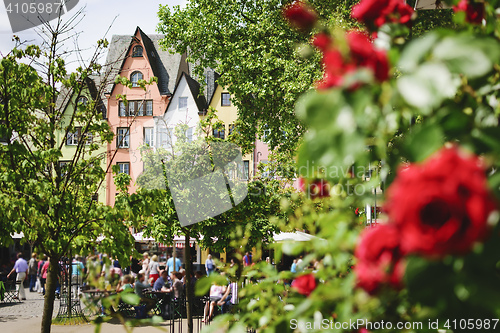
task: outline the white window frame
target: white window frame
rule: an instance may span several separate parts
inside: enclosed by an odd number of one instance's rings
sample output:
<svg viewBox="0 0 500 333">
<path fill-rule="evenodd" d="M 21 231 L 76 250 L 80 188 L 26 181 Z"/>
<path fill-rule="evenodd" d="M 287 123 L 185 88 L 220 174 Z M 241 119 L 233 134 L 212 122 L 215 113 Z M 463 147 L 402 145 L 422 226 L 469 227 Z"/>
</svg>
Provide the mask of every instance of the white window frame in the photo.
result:
<svg viewBox="0 0 500 333">
<path fill-rule="evenodd" d="M 81 135 L 81 127 L 75 127 L 75 132 L 68 132 L 67 134 L 66 141 L 66 145 L 71 146 L 77 146 Z"/>
<path fill-rule="evenodd" d="M 118 167 L 119 169 L 118 174 L 125 173 L 128 175 L 130 175 L 130 162 L 117 162 Z"/>
<path fill-rule="evenodd" d="M 155 146 L 154 145 L 154 127 L 144 127 L 143 130 L 143 142 L 145 145 L 149 145 L 151 147 Z M 146 134 L 149 132 L 149 135 Z"/>
<path fill-rule="evenodd" d="M 132 82 L 132 87 L 139 87 L 138 81 L 144 79 L 144 75 L 139 71 L 135 71 L 131 74 L 130 78 L 131 84 Z"/>
<path fill-rule="evenodd" d="M 188 97 L 179 97 L 178 101 L 179 105 L 178 104 L 180 112 L 181 111 L 187 111 L 188 101 Z"/>
<path fill-rule="evenodd" d="M 118 128 L 117 131 L 117 148 L 130 148 L 130 132 L 129 128 Z"/>
<path fill-rule="evenodd" d="M 231 98 L 230 93 L 224 92 L 222 93 L 221 94 L 221 106 L 231 106 Z M 227 95 L 228 97 L 228 98 L 226 101 L 225 98 Z"/>
</svg>

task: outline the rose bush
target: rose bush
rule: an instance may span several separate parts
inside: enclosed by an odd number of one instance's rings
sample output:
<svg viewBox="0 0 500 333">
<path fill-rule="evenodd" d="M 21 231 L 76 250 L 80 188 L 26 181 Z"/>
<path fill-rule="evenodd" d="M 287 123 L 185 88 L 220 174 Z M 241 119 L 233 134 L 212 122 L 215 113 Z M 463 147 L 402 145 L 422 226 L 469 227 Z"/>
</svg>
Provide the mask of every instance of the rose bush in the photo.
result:
<svg viewBox="0 0 500 333">
<path fill-rule="evenodd" d="M 421 12 L 415 12 L 402 1 L 390 0 L 379 1 L 361 0 L 352 10 L 352 21 L 344 25 L 344 16 L 333 13 L 318 13 L 316 22 L 304 13 L 293 17 L 305 17 L 300 34 L 308 34 L 309 45 L 298 48 L 302 53 L 310 47 L 317 49 L 318 66 L 322 66 L 323 74 L 315 86 L 296 103 L 295 115 L 308 127 L 297 156 L 297 166 L 301 174 L 314 176 L 300 181 L 302 191 L 307 192 L 311 183 L 320 190 L 326 182 L 331 185 L 327 196 L 311 196 L 297 208 L 292 204 L 304 195 L 299 193 L 283 199 L 282 210 L 290 216 L 287 223 L 277 217 L 272 220 L 285 231 L 304 230 L 317 237 L 311 241 L 271 245 L 278 263 L 284 255 L 295 257 L 303 254 L 304 273 L 292 274 L 288 269 L 272 270 L 263 263 L 243 272 L 259 283 L 249 284 L 240 292 L 239 312 L 232 316 L 220 318 L 220 324 L 234 328 L 251 327 L 263 332 L 291 332 L 290 319 L 311 322 L 326 319 L 341 323 L 362 319 L 374 322 L 439 322 L 438 328 L 448 332 L 481 331 L 480 326 L 466 328 L 450 325 L 450 318 L 500 318 L 500 294 L 498 290 L 500 271 L 500 229 L 497 203 L 500 192 L 500 136 L 498 128 L 500 109 L 500 26 L 497 14 L 500 10 L 500 2 L 448 1 L 447 6 L 456 10 L 452 28 L 433 29 L 438 25 L 434 21 L 424 36 L 413 35 L 410 29 L 422 30 Z M 290 292 L 289 283 L 304 286 L 301 293 Z M 337 329 L 342 332 L 363 331 L 369 327 Z M 366 26 L 367 31 L 353 29 L 360 22 Z M 413 327 L 397 331 L 419 332 Z M 376 331 L 394 332 L 394 327 Z M 365 223 L 359 225 L 360 210 Z M 339 31 L 338 26 L 347 26 L 347 30 Z M 382 214 L 377 213 L 380 206 L 384 207 Z"/>
<path fill-rule="evenodd" d="M 400 170 L 396 179 L 388 190 L 385 208 L 390 222 L 396 224 L 400 232 L 402 251 L 407 254 L 412 253 L 441 257 L 451 254 L 464 254 L 470 251 L 475 242 L 483 241 L 489 228 L 488 223 L 488 218 L 496 208 L 494 198 L 488 188 L 485 170 L 480 159 L 454 147 L 444 149 L 421 165 L 413 164 Z M 408 192 L 417 194 L 408 196 Z"/>
<path fill-rule="evenodd" d="M 357 285 L 370 293 L 376 292 L 379 288 L 385 284 L 399 289 L 402 285 L 402 281 L 404 273 L 404 264 L 400 247 L 400 235 L 399 230 L 394 226 L 382 225 L 379 227 L 365 230 L 360 236 L 359 244 L 357 245 L 355 255 L 357 259 L 357 263 L 354 269 L 357 276 Z"/>
<path fill-rule="evenodd" d="M 313 292 L 317 285 L 316 280 L 313 274 L 308 274 L 297 277 L 293 282 L 292 281 L 291 287 L 299 293 L 305 296 L 308 296 Z"/>
</svg>

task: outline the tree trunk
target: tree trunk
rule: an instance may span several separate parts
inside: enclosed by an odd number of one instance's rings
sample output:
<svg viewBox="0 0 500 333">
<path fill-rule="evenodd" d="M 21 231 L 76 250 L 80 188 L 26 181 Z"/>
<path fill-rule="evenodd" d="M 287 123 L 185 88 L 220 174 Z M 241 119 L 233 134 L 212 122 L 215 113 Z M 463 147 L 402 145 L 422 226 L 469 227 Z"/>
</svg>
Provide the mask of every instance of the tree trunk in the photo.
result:
<svg viewBox="0 0 500 333">
<path fill-rule="evenodd" d="M 47 278 L 46 282 L 43 312 L 41 327 L 41 333 L 50 333 L 51 329 L 52 319 L 54 307 L 55 293 L 57 282 L 57 278 L 58 266 L 59 258 L 53 257 L 51 255 L 49 268 L 47 274 Z"/>
<path fill-rule="evenodd" d="M 193 322 L 192 307 L 194 295 L 194 290 L 191 290 L 193 286 L 191 286 L 191 281 L 192 265 L 190 243 L 190 229 L 186 227 L 185 234 L 184 259 L 185 264 L 186 268 L 185 271 L 186 292 L 187 304 L 186 309 L 188 328 L 188 333 L 193 333 Z"/>
</svg>

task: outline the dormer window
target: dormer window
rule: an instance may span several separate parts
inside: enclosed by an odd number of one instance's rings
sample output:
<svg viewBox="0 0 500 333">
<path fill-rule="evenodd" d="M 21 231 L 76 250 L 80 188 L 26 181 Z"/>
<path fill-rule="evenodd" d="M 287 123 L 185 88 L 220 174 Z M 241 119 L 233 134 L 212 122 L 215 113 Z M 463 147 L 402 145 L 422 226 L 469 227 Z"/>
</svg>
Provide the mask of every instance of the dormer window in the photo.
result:
<svg viewBox="0 0 500 333">
<path fill-rule="evenodd" d="M 139 45 L 135 45 L 137 46 L 134 46 L 132 53 L 132 57 L 142 57 L 143 55 L 143 47 Z"/>
<path fill-rule="evenodd" d="M 137 72 L 133 72 L 131 75 L 130 81 L 132 82 L 132 87 L 139 87 L 138 81 L 143 79 L 143 74 L 141 72 L 135 71 Z"/>
</svg>

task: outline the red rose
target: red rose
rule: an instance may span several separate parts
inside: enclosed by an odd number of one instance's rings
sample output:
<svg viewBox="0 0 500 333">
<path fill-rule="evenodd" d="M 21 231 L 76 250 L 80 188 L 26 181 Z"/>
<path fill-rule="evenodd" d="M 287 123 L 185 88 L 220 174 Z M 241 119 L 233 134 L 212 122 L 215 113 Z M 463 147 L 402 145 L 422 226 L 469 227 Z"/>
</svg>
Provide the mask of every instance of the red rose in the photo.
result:
<svg viewBox="0 0 500 333">
<path fill-rule="evenodd" d="M 409 25 L 413 16 L 414 10 L 402 0 L 362 0 L 358 5 L 354 6 L 351 14 L 352 17 L 365 24 L 369 30 L 374 31 L 379 27 L 388 22 L 404 24 Z"/>
<path fill-rule="evenodd" d="M 299 190 L 308 194 L 311 199 L 318 198 L 327 197 L 330 195 L 329 190 L 330 186 L 328 182 L 324 180 L 317 179 L 309 183 L 305 179 L 300 177 L 298 182 Z"/>
<path fill-rule="evenodd" d="M 362 0 L 360 3 L 353 7 L 351 14 L 351 16 L 359 21 L 364 23 L 368 26 L 370 30 L 376 30 L 375 27 L 379 27 L 385 23 L 385 17 L 388 6 L 390 2 L 389 0 Z"/>
<path fill-rule="evenodd" d="M 488 229 L 487 221 L 489 216 L 496 208 L 495 202 L 487 186 L 487 180 L 479 159 L 475 156 L 467 155 L 455 147 L 443 149 L 423 164 L 412 164 L 403 171 L 400 171 L 395 180 L 388 190 L 387 202 L 384 208 L 391 221 L 396 224 L 400 231 L 401 237 L 401 248 L 404 253 L 416 253 L 431 256 L 441 257 L 449 254 L 463 254 L 469 251 L 475 242 L 482 240 L 486 236 Z"/>
<path fill-rule="evenodd" d="M 358 31 L 352 31 L 347 34 L 348 43 L 351 51 L 351 56 L 357 67 L 365 67 L 371 69 L 376 79 L 380 82 L 387 80 L 389 77 L 389 65 L 386 53 L 385 51 L 375 49 L 372 43 L 367 35 Z"/>
<path fill-rule="evenodd" d="M 400 243 L 400 237 L 397 227 L 390 225 L 380 225 L 379 227 L 365 230 L 361 235 L 360 240 L 355 251 L 355 255 L 358 261 L 354 268 L 357 278 L 357 285 L 373 295 L 380 286 L 387 284 L 397 288 L 401 287 L 404 270 L 404 265 L 399 247 Z"/>
<path fill-rule="evenodd" d="M 317 286 L 316 280 L 313 274 L 306 274 L 308 275 L 303 275 L 298 277 L 292 282 L 291 287 L 297 291 L 299 293 L 308 297 Z"/>
<path fill-rule="evenodd" d="M 466 21 L 470 23 L 477 24 L 481 24 L 483 19 L 485 15 L 485 7 L 483 2 L 478 2 L 467 0 L 461 0 L 457 6 L 453 6 L 453 10 L 456 12 L 462 12 L 462 11 L 466 13 Z"/>
<path fill-rule="evenodd" d="M 323 52 L 324 52 L 331 47 L 332 41 L 331 37 L 325 33 L 320 33 L 315 35 L 312 39 L 312 44 L 317 47 L 317 48 Z"/>
<path fill-rule="evenodd" d="M 295 2 L 286 7 L 283 12 L 283 16 L 290 22 L 290 24 L 302 31 L 308 31 L 312 29 L 317 20 L 317 15 L 313 9 L 301 1 L 295 1 Z"/>
<path fill-rule="evenodd" d="M 374 74 L 377 81 L 381 82 L 389 79 L 389 65 L 387 56 L 385 51 L 375 49 L 373 44 L 369 38 L 365 33 L 358 31 L 352 31 L 345 35 L 350 49 L 350 57 L 346 60 L 339 50 L 333 47 L 330 37 L 324 33 L 319 34 L 314 37 L 312 43 L 323 52 L 323 58 L 324 74 L 323 79 L 317 83 L 318 89 L 324 89 L 341 86 L 344 82 L 344 76 L 362 67 L 370 69 Z M 355 89 L 358 85 L 354 84 L 349 89 Z"/>
</svg>

